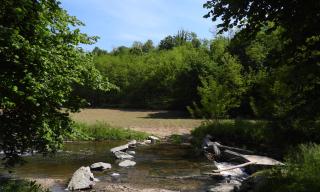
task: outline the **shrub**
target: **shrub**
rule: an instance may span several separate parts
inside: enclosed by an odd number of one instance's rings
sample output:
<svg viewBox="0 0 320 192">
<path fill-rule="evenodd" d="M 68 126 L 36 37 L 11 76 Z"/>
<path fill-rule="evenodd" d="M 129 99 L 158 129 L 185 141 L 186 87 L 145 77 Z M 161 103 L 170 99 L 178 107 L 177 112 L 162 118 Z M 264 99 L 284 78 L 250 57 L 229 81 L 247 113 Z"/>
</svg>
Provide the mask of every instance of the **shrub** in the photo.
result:
<svg viewBox="0 0 320 192">
<path fill-rule="evenodd" d="M 274 135 L 272 130 L 268 126 L 268 122 L 259 120 L 221 120 L 217 121 L 208 121 L 204 123 L 199 127 L 198 127 L 192 131 L 193 140 L 194 146 L 201 146 L 202 139 L 209 133 L 216 140 L 230 145 L 234 145 L 246 147 L 250 147 L 255 146 L 256 149 L 258 146 L 269 145 L 274 144 Z"/>
<path fill-rule="evenodd" d="M 49 192 L 49 190 L 48 189 L 44 189 L 34 181 L 17 180 L 13 180 L 5 179 L 1 181 L 0 182 L 0 191 L 3 192 Z"/>
<path fill-rule="evenodd" d="M 298 149 L 293 154 L 289 155 L 286 161 L 286 166 L 273 169 L 265 174 L 265 178 L 263 182 L 254 187 L 254 191 L 259 192 L 270 192 L 268 191 L 277 192 L 318 192 L 320 188 L 320 179 L 319 175 L 320 169 L 320 145 L 309 144 L 307 145 L 300 145 Z"/>
</svg>

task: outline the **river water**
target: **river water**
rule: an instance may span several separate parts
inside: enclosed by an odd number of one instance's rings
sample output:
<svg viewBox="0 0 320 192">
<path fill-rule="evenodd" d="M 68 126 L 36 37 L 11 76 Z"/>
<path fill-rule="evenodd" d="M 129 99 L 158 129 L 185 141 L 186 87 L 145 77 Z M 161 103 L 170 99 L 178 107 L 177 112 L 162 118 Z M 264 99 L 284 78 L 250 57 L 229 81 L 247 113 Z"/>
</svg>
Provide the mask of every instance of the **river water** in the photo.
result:
<svg viewBox="0 0 320 192">
<path fill-rule="evenodd" d="M 108 150 L 113 147 L 126 143 L 117 141 L 105 141 L 101 142 L 73 142 L 65 144 L 64 150 L 53 156 L 43 157 L 42 155 L 26 156 L 27 163 L 14 169 L 13 175 L 22 178 L 46 178 L 63 180 L 63 182 L 55 185 L 51 190 L 55 192 L 61 192 L 66 188 L 67 182 L 75 171 L 82 166 L 88 166 L 96 162 L 106 162 L 112 164 L 112 169 L 104 172 L 93 172 L 96 178 L 102 181 L 98 183 L 111 182 L 110 174 L 115 172 L 121 175 L 119 182 L 131 184 L 146 188 L 158 188 L 183 191 L 187 192 L 191 191 L 200 192 L 205 191 L 211 185 L 216 182 L 210 178 L 171 179 L 172 177 L 201 175 L 202 172 L 207 172 L 213 169 L 213 164 L 202 158 L 198 157 L 190 146 L 167 144 L 160 144 L 145 146 L 140 146 L 135 149 L 136 153 L 134 161 L 137 162 L 136 166 L 129 168 L 122 168 L 118 166 L 118 162 Z"/>
</svg>

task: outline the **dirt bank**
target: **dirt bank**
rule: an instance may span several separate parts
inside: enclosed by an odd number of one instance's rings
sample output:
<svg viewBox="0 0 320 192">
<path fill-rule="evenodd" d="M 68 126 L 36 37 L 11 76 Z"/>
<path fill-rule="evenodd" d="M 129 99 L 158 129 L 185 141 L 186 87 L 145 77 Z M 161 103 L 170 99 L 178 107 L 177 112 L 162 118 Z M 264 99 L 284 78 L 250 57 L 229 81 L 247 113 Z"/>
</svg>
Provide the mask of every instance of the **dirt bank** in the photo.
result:
<svg viewBox="0 0 320 192">
<path fill-rule="evenodd" d="M 145 132 L 163 137 L 168 136 L 174 134 L 189 134 L 191 130 L 201 124 L 201 120 L 197 119 L 191 119 L 186 117 L 184 113 L 177 111 L 161 111 L 139 110 L 117 109 L 84 109 L 79 113 L 72 114 L 72 118 L 76 121 L 84 122 L 90 124 L 100 121 L 106 122 L 114 126 L 117 126 Z"/>
</svg>

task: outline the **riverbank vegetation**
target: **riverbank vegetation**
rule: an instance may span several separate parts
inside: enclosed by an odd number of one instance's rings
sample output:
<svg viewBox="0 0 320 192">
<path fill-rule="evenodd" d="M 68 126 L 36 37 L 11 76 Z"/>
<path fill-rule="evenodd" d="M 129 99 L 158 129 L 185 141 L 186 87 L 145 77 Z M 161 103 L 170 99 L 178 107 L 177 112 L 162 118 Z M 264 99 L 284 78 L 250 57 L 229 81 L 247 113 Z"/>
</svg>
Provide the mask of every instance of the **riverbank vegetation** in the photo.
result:
<svg viewBox="0 0 320 192">
<path fill-rule="evenodd" d="M 0 191 L 3 192 L 51 192 L 47 189 L 45 189 L 43 188 L 34 181 L 19 180 L 5 179 L 0 179 Z"/>
<path fill-rule="evenodd" d="M 267 192 L 271 191 L 276 192 L 315 192 L 319 191 L 320 185 L 319 175 L 320 167 L 320 145 L 309 144 L 307 145 L 301 145 L 296 149 L 292 153 L 286 157 L 286 164 L 282 167 L 280 167 L 265 171 L 261 173 L 253 176 L 257 178 L 260 177 L 260 182 L 257 182 L 253 185 L 249 185 L 242 191 L 248 191 Z"/>
<path fill-rule="evenodd" d="M 68 140 L 72 140 L 70 141 L 77 140 L 75 141 L 82 140 L 80 141 L 95 140 L 130 140 L 134 139 L 138 140 L 142 140 L 147 138 L 147 133 L 132 130 L 119 127 L 115 127 L 108 124 L 109 123 L 101 122 L 96 122 L 95 124 L 79 123 L 75 122 L 73 125 L 73 132 L 64 139 Z"/>
</svg>

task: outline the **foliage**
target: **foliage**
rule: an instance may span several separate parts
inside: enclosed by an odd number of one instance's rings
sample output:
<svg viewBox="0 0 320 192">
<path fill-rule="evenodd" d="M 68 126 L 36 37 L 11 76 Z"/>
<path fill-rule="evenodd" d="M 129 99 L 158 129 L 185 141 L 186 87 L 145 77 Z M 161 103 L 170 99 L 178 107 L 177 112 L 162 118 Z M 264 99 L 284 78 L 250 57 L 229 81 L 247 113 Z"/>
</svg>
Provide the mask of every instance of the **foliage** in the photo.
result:
<svg viewBox="0 0 320 192">
<path fill-rule="evenodd" d="M 253 83 L 252 88 L 257 90 L 247 94 L 253 96 L 253 102 L 258 110 L 260 109 L 268 118 L 276 123 L 279 129 L 295 130 L 299 129 L 306 133 L 309 131 L 314 133 L 314 130 L 319 128 L 316 124 L 316 120 L 320 119 L 320 107 L 315 107 L 320 105 L 319 94 L 320 87 L 319 52 L 320 40 L 319 35 L 320 31 L 317 16 L 320 9 L 320 3 L 317 1 L 252 1 L 243 1 L 210 0 L 205 3 L 204 7 L 210 9 L 209 13 L 204 17 L 211 17 L 214 21 L 221 17 L 221 22 L 218 26 L 222 32 L 234 27 L 240 28 L 242 35 L 242 45 L 249 43 L 244 50 L 251 60 L 248 64 L 254 64 L 251 68 L 257 68 L 256 64 L 263 64 L 260 69 L 266 71 L 264 79 L 260 82 Z M 260 35 L 270 38 L 274 37 L 276 41 L 268 41 L 272 43 L 262 44 L 267 41 L 258 40 Z M 257 41 L 253 40 L 257 37 Z"/>
<path fill-rule="evenodd" d="M 11 180 L 8 179 L 0 181 L 0 191 L 3 192 L 49 192 L 49 190 L 45 189 L 44 189 L 34 181 L 16 180 Z"/>
<path fill-rule="evenodd" d="M 239 107 L 240 105 L 242 95 L 246 89 L 243 75 L 241 74 L 242 67 L 234 57 L 229 53 L 227 51 L 228 40 L 224 38 L 218 38 L 214 41 L 213 41 L 210 47 L 210 54 L 213 60 L 214 64 L 210 74 L 204 77 L 201 77 L 201 84 L 198 88 L 198 92 L 200 97 L 200 107 L 195 106 L 195 110 L 189 109 L 194 115 L 209 118 L 217 119 L 221 118 L 226 117 L 230 109 Z M 196 114 L 200 112 L 200 114 Z"/>
<path fill-rule="evenodd" d="M 0 74 L 0 106 L 1 110 L 0 121 L 0 149 L 4 151 L 6 163 L 11 165 L 19 158 L 19 154 L 34 150 L 43 153 L 55 152 L 62 144 L 64 135 L 72 130 L 70 126 L 71 122 L 68 116 L 68 111 L 76 111 L 86 103 L 80 96 L 72 96 L 74 86 L 87 86 L 95 89 L 108 90 L 108 85 L 105 80 L 94 67 L 90 55 L 79 49 L 78 44 L 92 44 L 97 38 L 81 33 L 77 27 L 83 24 L 74 17 L 68 15 L 66 11 L 61 8 L 59 2 L 55 0 L 42 0 L 38 1 L 26 0 L 16 1 L 4 0 L 0 5 Z"/>
<path fill-rule="evenodd" d="M 276 192 L 315 192 L 319 191 L 320 185 L 319 170 L 320 172 L 320 145 L 309 144 L 307 145 L 301 145 L 298 150 L 295 150 L 293 154 L 288 157 L 285 163 L 286 165 L 282 167 L 276 168 L 264 174 L 265 179 L 260 183 L 255 186 L 252 191 L 261 192 L 273 191 Z"/>
<path fill-rule="evenodd" d="M 199 48 L 201 44 L 200 40 L 198 39 L 196 34 L 192 32 L 190 32 L 183 30 L 181 30 L 174 36 L 169 35 L 159 42 L 159 50 L 169 50 L 175 48 L 173 47 L 177 47 L 185 45 L 189 43 L 190 44 L 194 47 L 197 48 Z"/>
<path fill-rule="evenodd" d="M 96 47 L 92 50 L 92 54 L 97 55 L 103 55 L 109 53 L 107 51 L 99 48 L 100 47 Z"/>
<path fill-rule="evenodd" d="M 266 146 L 271 147 L 278 146 L 275 139 L 276 135 L 272 129 L 268 126 L 268 122 L 259 120 L 222 120 L 210 122 L 211 121 L 204 122 L 204 124 L 194 129 L 191 133 L 193 137 L 193 144 L 197 147 L 201 147 L 202 139 L 208 134 L 214 137 L 218 141 L 227 144 L 237 146 L 241 146 L 257 150 L 262 148 L 266 151 Z"/>
<path fill-rule="evenodd" d="M 171 50 L 155 50 L 142 54 L 134 54 L 131 52 L 112 54 L 108 54 L 96 57 L 95 60 L 96 66 L 102 74 L 108 77 L 110 81 L 119 87 L 119 90 L 114 90 L 108 94 L 100 94 L 97 92 L 94 93 L 84 90 L 83 93 L 91 102 L 93 106 L 114 106 L 159 109 L 182 109 L 191 104 L 194 100 L 198 101 L 197 87 L 200 83 L 200 76 L 205 76 L 211 66 L 210 59 L 206 49 L 194 48 L 190 43 L 182 46 L 176 47 Z"/>
<path fill-rule="evenodd" d="M 70 140 L 125 140 L 134 139 L 141 140 L 145 139 L 148 135 L 146 133 L 117 127 L 112 126 L 107 123 L 103 122 L 97 122 L 97 123 L 90 125 L 92 124 L 80 123 L 74 123 L 73 126 L 74 127 L 73 132 L 65 139 Z"/>
<path fill-rule="evenodd" d="M 147 52 L 142 51 L 144 46 L 148 41 L 143 44 L 137 42 L 127 51 L 119 53 L 118 51 L 108 54 L 102 55 L 95 57 L 96 66 L 102 74 L 108 77 L 110 81 L 119 87 L 119 89 L 106 94 L 84 90 L 83 93 L 91 102 L 92 106 L 102 107 L 101 106 L 146 108 L 157 109 L 180 109 L 185 110 L 187 106 L 197 117 L 201 116 L 210 117 L 214 114 L 212 106 L 223 105 L 223 112 L 216 115 L 218 117 L 227 116 L 231 109 L 237 108 L 240 104 L 241 97 L 245 90 L 245 79 L 242 74 L 242 68 L 237 59 L 228 52 L 229 40 L 222 37 L 218 37 L 214 40 L 200 41 L 195 33 L 184 31 L 182 30 L 172 37 L 173 46 L 169 49 L 163 49 L 160 42 L 158 49 Z M 212 95 L 220 90 L 213 87 L 215 82 L 217 87 L 221 87 L 221 93 L 215 104 L 208 103 L 217 98 Z M 199 112 L 194 112 L 197 107 Z"/>
<path fill-rule="evenodd" d="M 183 135 L 173 134 L 174 135 L 170 135 L 169 140 L 171 143 L 176 144 L 182 144 L 184 140 Z"/>
</svg>

